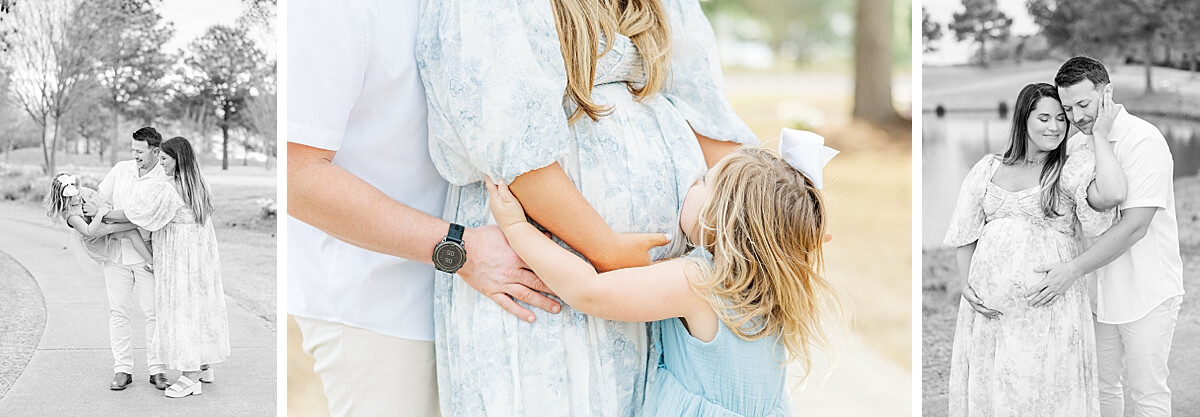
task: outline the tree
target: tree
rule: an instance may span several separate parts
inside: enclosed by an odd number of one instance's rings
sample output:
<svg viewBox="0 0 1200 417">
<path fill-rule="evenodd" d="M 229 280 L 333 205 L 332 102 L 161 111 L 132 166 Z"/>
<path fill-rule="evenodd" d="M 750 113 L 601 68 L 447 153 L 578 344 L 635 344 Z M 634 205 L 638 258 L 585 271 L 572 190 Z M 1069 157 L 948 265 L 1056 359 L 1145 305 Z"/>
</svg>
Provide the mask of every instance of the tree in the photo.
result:
<svg viewBox="0 0 1200 417">
<path fill-rule="evenodd" d="M 891 81 L 892 73 L 891 44 L 892 0 L 858 0 L 855 33 L 855 83 L 853 116 L 881 126 L 889 125 L 899 121 L 899 117 L 893 105 Z"/>
<path fill-rule="evenodd" d="M 14 44 L 11 62 L 15 76 L 13 89 L 18 102 L 40 127 L 44 162 L 43 170 L 51 175 L 57 167 L 55 158 L 61 122 L 96 85 L 92 76 L 94 59 L 111 52 L 108 34 L 112 32 L 112 12 L 79 6 L 74 0 L 40 0 L 16 9 L 16 30 L 13 39 Z"/>
<path fill-rule="evenodd" d="M 1076 53 L 1086 53 L 1100 57 L 1131 50 L 1140 50 L 1145 72 L 1145 93 L 1153 93 L 1152 73 L 1153 53 L 1156 45 L 1166 36 L 1174 10 L 1179 10 L 1192 0 L 1029 0 L 1028 8 L 1036 24 L 1042 27 L 1049 41 Z M 1194 27 L 1187 29 L 1194 31 Z"/>
<path fill-rule="evenodd" d="M 264 77 L 263 87 L 256 94 L 247 101 L 247 127 L 259 138 L 259 143 L 256 147 L 267 155 L 268 159 L 265 165 L 268 170 L 271 166 L 270 161 L 276 154 L 277 132 L 277 96 L 273 77 L 268 75 Z M 275 63 L 273 63 L 267 67 L 267 74 L 274 74 Z"/>
<path fill-rule="evenodd" d="M 1006 40 L 1011 32 L 1012 19 L 999 10 L 996 0 L 963 0 L 964 11 L 954 13 L 949 29 L 955 33 L 957 40 L 962 41 L 969 39 L 979 44 L 979 54 L 980 64 L 985 67 L 988 65 L 987 58 L 987 45 L 990 40 Z"/>
<path fill-rule="evenodd" d="M 11 15 L 16 3 L 16 0 L 0 0 L 0 52 L 6 52 L 10 50 L 11 45 L 8 39 L 14 29 L 12 28 L 11 17 L 5 15 Z"/>
<path fill-rule="evenodd" d="M 1188 65 L 1188 69 L 1195 78 L 1197 69 L 1197 63 L 1200 59 L 1200 21 L 1200 2 L 1190 1 L 1192 2 L 1180 2 L 1174 5 L 1175 9 L 1168 12 L 1169 37 L 1175 45 L 1181 49 L 1185 55 Z"/>
<path fill-rule="evenodd" d="M 822 47 L 842 40 L 834 29 L 834 16 L 845 11 L 845 2 L 838 0 L 708 0 L 700 4 L 710 18 L 719 13 L 733 14 L 748 17 L 761 26 L 765 33 L 761 36 L 776 56 L 796 61 L 800 61 Z"/>
<path fill-rule="evenodd" d="M 218 25 L 209 28 L 203 36 L 190 44 L 191 54 L 185 61 L 196 71 L 198 84 L 202 96 L 209 98 L 219 117 L 217 124 L 222 129 L 222 170 L 228 170 L 228 147 L 230 130 L 239 126 L 244 126 L 243 115 L 247 100 L 252 96 L 251 90 L 260 85 L 263 74 L 262 64 L 266 61 L 265 54 L 253 44 L 244 28 L 234 28 Z"/>
<path fill-rule="evenodd" d="M 162 84 L 162 79 L 173 62 L 171 57 L 161 51 L 163 46 L 171 37 L 174 30 L 169 24 L 161 24 L 162 18 L 155 9 L 155 4 L 160 0 L 104 0 L 88 2 L 94 7 L 114 9 L 117 30 L 113 35 L 113 53 L 99 59 L 96 68 L 96 77 L 104 87 L 106 92 L 105 103 L 111 112 L 112 124 L 111 149 L 118 149 L 123 141 L 128 139 L 128 134 L 123 134 L 120 126 L 121 116 L 139 119 L 148 125 L 161 110 L 161 100 L 165 90 Z M 116 164 L 117 152 L 110 152 L 110 164 Z"/>
<path fill-rule="evenodd" d="M 935 21 L 923 8 L 922 11 L 923 18 L 922 23 L 922 37 L 924 48 L 924 52 L 933 52 L 937 50 L 937 46 L 934 45 L 935 42 L 941 39 L 943 35 L 942 31 L 943 24 Z"/>
</svg>

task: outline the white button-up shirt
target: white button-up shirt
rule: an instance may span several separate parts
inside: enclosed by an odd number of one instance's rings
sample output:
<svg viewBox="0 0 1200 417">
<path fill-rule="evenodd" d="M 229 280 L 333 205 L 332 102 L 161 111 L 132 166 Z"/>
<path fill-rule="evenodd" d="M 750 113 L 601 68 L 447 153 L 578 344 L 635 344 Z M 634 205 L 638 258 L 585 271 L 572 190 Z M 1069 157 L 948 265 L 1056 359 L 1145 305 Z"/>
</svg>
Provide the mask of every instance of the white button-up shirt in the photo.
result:
<svg viewBox="0 0 1200 417">
<path fill-rule="evenodd" d="M 1138 320 L 1169 298 L 1183 294 L 1182 269 L 1173 185 L 1173 159 L 1166 141 L 1158 128 L 1146 121 L 1130 114 L 1120 106 L 1109 139 L 1127 179 L 1128 185 L 1127 198 L 1117 209 L 1144 207 L 1157 208 L 1145 237 L 1112 262 L 1098 269 L 1095 310 L 1099 322 L 1109 324 L 1123 324 Z M 1071 140 L 1071 149 L 1076 148 L 1091 139 L 1079 132 Z"/>
<path fill-rule="evenodd" d="M 122 210 L 135 203 L 142 197 L 141 192 L 144 185 L 151 182 L 167 180 L 168 178 L 160 165 L 156 165 L 144 175 L 140 175 L 135 159 L 117 162 L 98 186 L 98 196 L 112 203 L 113 210 Z M 146 261 L 134 249 L 131 242 L 126 239 L 121 239 L 121 258 L 118 262 L 123 265 L 135 265 Z M 143 229 L 138 228 L 144 239 L 149 237 L 149 233 Z"/>
<path fill-rule="evenodd" d="M 390 197 L 420 211 L 440 218 L 448 185 L 433 167 L 428 151 L 426 102 L 414 55 L 419 13 L 419 0 L 372 2 L 350 0 L 336 4 L 307 0 L 288 3 L 287 119 L 288 141 L 337 152 L 332 162 L 377 188 Z M 432 290 L 434 273 L 432 266 L 370 251 L 346 243 L 290 216 L 287 223 L 288 312 L 293 315 L 341 323 L 408 340 L 433 340 Z M 360 222 L 373 222 L 386 213 L 356 213 Z"/>
</svg>

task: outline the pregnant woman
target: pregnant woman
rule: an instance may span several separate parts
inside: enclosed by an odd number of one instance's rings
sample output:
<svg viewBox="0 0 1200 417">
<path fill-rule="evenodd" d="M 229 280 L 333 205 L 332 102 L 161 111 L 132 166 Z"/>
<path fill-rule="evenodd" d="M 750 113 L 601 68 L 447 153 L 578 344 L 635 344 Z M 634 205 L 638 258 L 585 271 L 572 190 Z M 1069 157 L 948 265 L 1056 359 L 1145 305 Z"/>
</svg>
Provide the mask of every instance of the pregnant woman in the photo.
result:
<svg viewBox="0 0 1200 417">
<path fill-rule="evenodd" d="M 1004 155 L 985 155 L 966 176 L 944 243 L 958 248 L 958 266 L 964 282 L 953 345 L 949 391 L 949 416 L 1099 416 L 1097 390 L 1096 351 L 1092 315 L 1085 283 L 1079 279 L 1064 295 L 1045 307 L 1030 307 L 1024 294 L 1046 274 L 1033 271 L 1039 265 L 1069 261 L 1078 255 L 1077 223 L 1088 237 L 1102 234 L 1114 220 L 1114 208 L 1124 197 L 1124 177 L 1109 142 L 1091 140 L 1069 156 L 1065 153 L 1068 125 L 1055 86 L 1042 83 L 1024 86 L 1017 99 L 1008 148 Z M 1101 119 L 1112 120 L 1101 103 Z"/>
<path fill-rule="evenodd" d="M 710 27 L 696 1 L 670 0 L 593 1 L 451 0 L 425 4 L 416 54 L 429 103 L 430 152 L 440 173 L 451 183 L 443 218 L 469 228 L 491 223 L 484 175 L 507 182 L 530 216 L 565 245 L 587 258 L 600 271 L 645 265 L 663 249 L 647 250 L 666 241 L 646 237 L 676 230 L 684 192 L 712 164 L 740 144 L 758 141 L 727 103 Z M 647 374 L 648 332 L 645 323 L 612 322 L 587 316 L 565 305 L 558 315 L 534 310 L 536 316 L 519 320 L 455 277 L 440 272 L 435 282 L 435 325 L 440 398 L 443 415 L 633 416 L 643 404 Z"/>
</svg>

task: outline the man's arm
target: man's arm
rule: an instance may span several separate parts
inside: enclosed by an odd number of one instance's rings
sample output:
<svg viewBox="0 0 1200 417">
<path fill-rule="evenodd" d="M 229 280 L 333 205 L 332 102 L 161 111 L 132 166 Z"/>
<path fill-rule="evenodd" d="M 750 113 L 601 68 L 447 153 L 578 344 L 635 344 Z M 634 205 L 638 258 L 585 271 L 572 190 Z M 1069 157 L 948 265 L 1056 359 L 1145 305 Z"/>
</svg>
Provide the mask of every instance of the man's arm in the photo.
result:
<svg viewBox="0 0 1200 417">
<path fill-rule="evenodd" d="M 1127 251 L 1147 234 L 1151 221 L 1158 209 L 1157 207 L 1135 207 L 1122 210 L 1120 221 L 1103 233 L 1094 245 L 1069 262 L 1038 266 L 1034 272 L 1046 272 L 1047 276 L 1025 294 L 1031 306 L 1047 305 L 1063 295 L 1068 288 L 1080 277 L 1110 263 Z"/>
<path fill-rule="evenodd" d="M 448 229 L 448 222 L 415 209 L 392 199 L 378 189 L 344 169 L 333 164 L 334 151 L 287 142 L 287 200 L 288 214 L 341 240 L 361 248 L 432 265 L 433 248 L 442 240 Z M 561 308 L 558 303 L 537 291 L 548 292 L 544 285 L 509 248 L 500 229 L 494 227 L 468 228 L 464 234 L 464 245 L 469 253 L 466 264 L 457 272 L 468 284 L 493 300 L 507 311 L 527 321 L 533 321 L 533 314 L 513 301 L 513 297 L 536 307 L 555 313 Z"/>
</svg>

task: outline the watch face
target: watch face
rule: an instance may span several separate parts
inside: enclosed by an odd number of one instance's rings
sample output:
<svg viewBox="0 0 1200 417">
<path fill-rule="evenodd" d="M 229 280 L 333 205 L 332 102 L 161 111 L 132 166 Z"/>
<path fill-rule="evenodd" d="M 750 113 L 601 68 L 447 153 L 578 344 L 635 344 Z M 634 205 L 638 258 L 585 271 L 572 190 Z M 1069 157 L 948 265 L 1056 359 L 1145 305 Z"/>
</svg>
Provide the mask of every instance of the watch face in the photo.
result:
<svg viewBox="0 0 1200 417">
<path fill-rule="evenodd" d="M 465 261 L 465 251 L 462 247 L 450 242 L 443 242 L 435 248 L 434 257 L 434 262 L 437 269 L 448 272 L 453 272 L 459 269 Z"/>
</svg>

